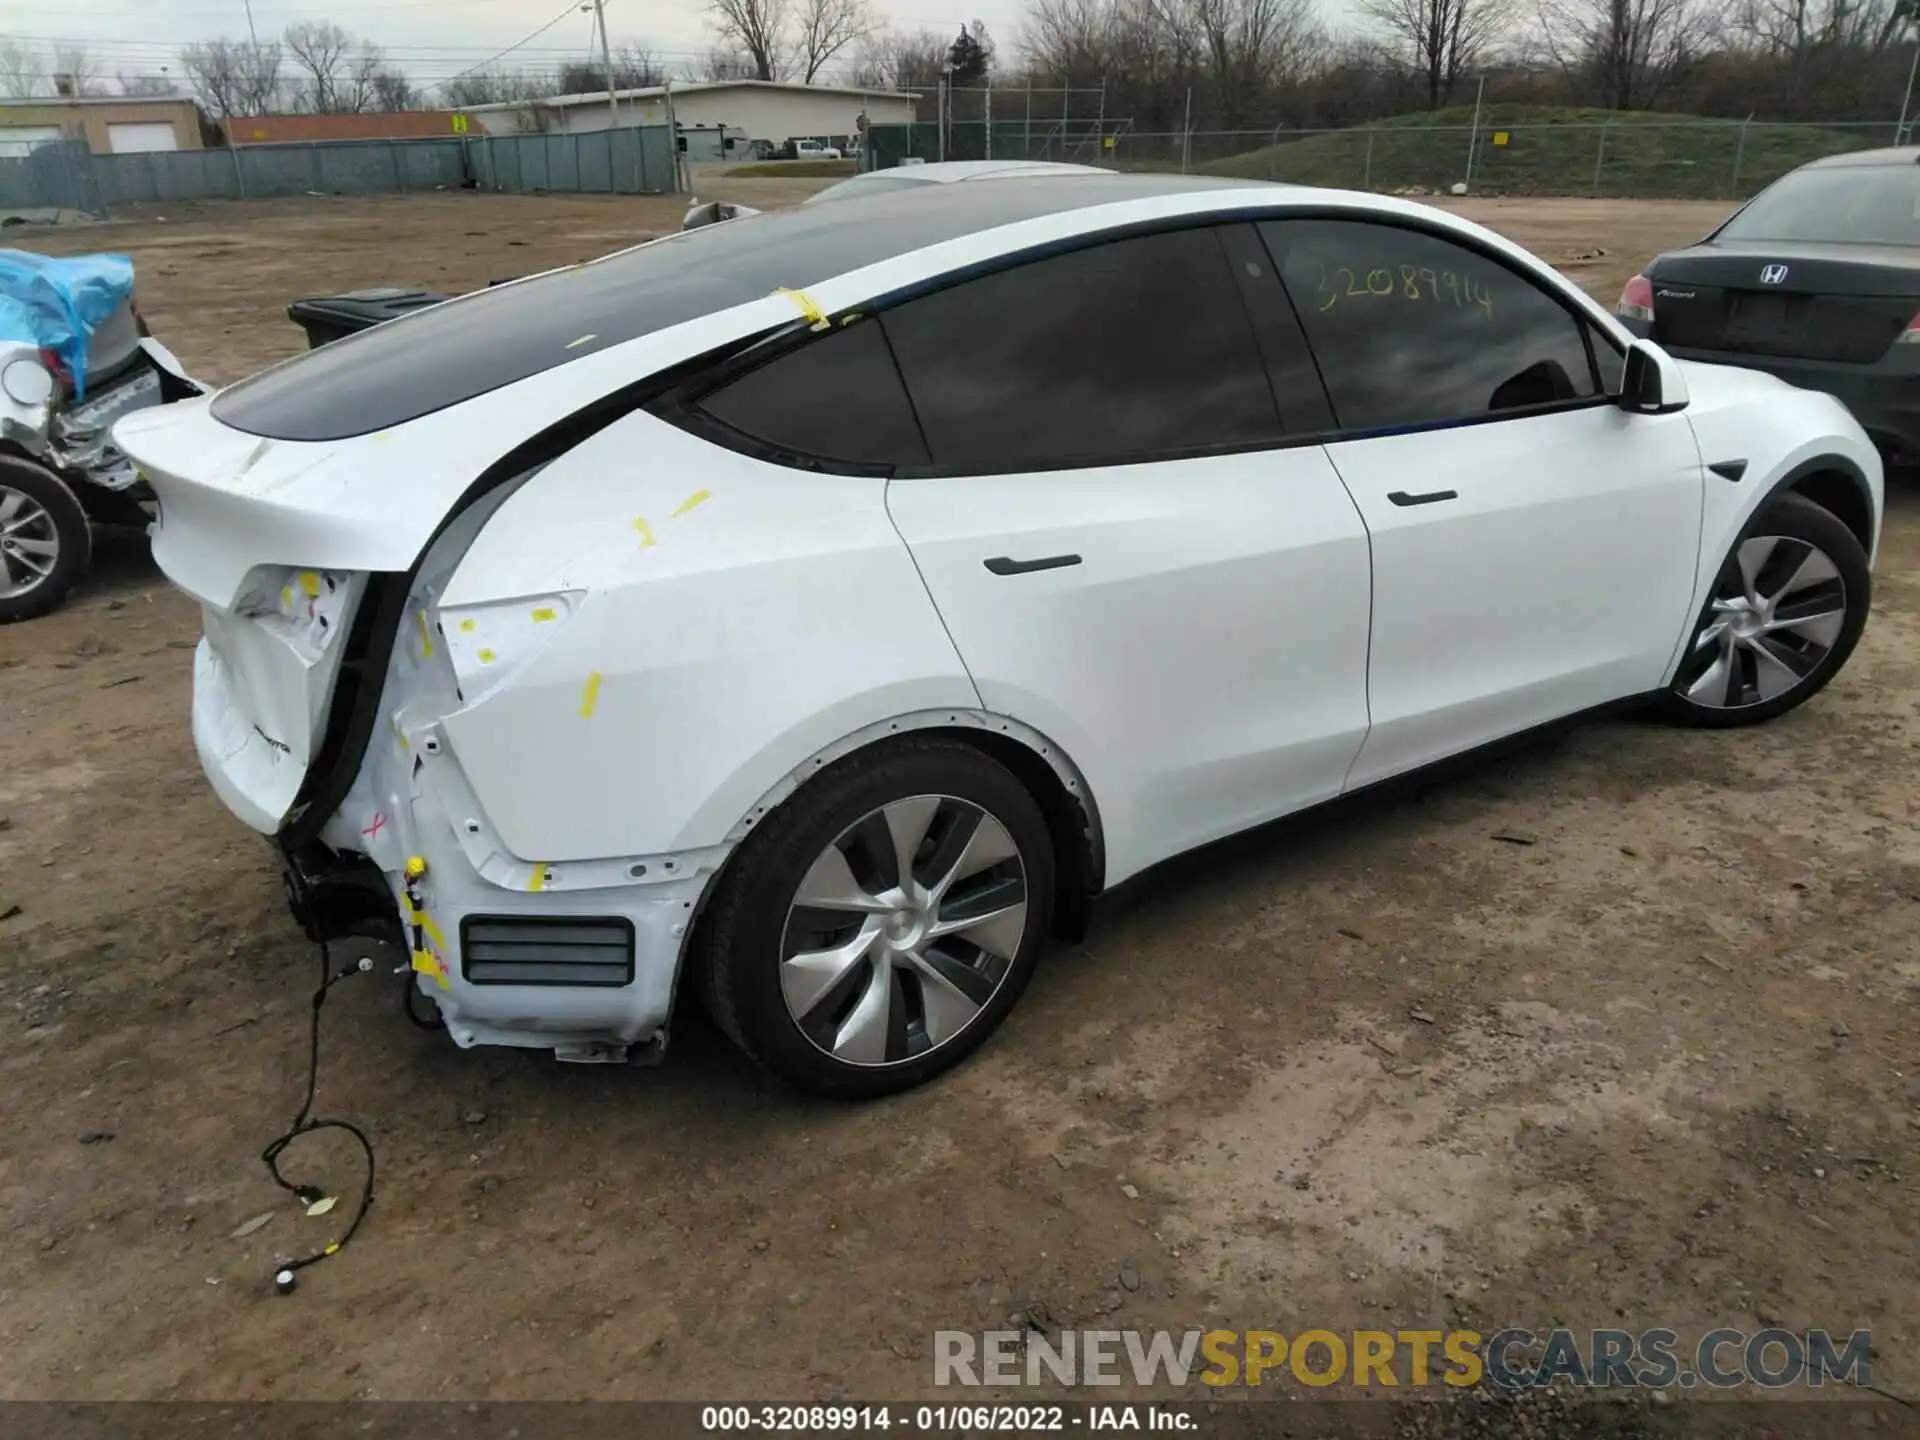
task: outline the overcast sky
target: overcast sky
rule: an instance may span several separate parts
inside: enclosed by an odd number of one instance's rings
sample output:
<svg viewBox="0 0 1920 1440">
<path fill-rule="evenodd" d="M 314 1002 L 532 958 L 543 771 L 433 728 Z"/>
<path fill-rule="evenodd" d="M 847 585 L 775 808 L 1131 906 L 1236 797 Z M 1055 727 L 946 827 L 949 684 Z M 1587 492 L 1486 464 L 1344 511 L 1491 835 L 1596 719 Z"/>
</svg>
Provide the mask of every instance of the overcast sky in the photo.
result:
<svg viewBox="0 0 1920 1440">
<path fill-rule="evenodd" d="M 448 78 L 556 22 L 499 63 L 545 67 L 588 54 L 592 16 L 561 0 L 339 0 L 251 0 L 254 27 L 263 40 L 300 21 L 330 19 L 383 47 L 419 86 Z M 244 0 L 64 0 L 58 4 L 0 0 L 0 32 L 47 52 L 55 40 L 85 41 L 103 74 L 179 72 L 176 53 L 185 42 L 222 36 L 244 40 L 249 32 Z M 701 0 L 606 0 L 609 35 L 615 48 L 629 42 L 647 45 L 679 68 L 707 52 L 713 42 Z M 1020 0 L 969 0 L 959 9 L 952 0 L 875 0 L 883 15 L 897 26 L 954 32 L 965 20 L 983 19 L 999 45 L 1010 50 L 1019 24 Z"/>
</svg>

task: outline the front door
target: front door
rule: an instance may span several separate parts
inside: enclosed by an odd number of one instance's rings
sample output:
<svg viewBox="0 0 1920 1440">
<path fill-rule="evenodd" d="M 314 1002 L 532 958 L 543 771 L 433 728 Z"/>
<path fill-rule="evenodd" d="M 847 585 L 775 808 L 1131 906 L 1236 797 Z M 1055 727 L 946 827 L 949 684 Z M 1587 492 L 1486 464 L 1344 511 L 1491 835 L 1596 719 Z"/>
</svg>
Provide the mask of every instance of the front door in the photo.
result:
<svg viewBox="0 0 1920 1440">
<path fill-rule="evenodd" d="M 1372 222 L 1294 219 L 1261 226 L 1313 347 L 1339 427 L 1325 448 L 1365 521 L 1372 545 L 1373 597 L 1369 686 L 1372 728 L 1348 781 L 1352 788 L 1609 701 L 1659 687 L 1689 618 L 1701 520 L 1703 479 L 1699 452 L 1685 416 L 1630 414 L 1609 402 L 1622 359 L 1609 340 L 1541 284 L 1493 257 L 1431 232 Z"/>
</svg>

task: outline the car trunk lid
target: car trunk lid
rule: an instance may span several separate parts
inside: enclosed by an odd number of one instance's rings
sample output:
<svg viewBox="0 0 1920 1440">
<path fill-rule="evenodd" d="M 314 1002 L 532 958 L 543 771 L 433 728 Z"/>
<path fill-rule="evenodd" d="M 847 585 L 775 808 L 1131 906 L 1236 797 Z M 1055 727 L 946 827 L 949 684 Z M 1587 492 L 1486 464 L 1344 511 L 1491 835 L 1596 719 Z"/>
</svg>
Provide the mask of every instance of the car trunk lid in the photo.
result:
<svg viewBox="0 0 1920 1440">
<path fill-rule="evenodd" d="M 1761 244 L 1706 244 L 1663 257 L 1646 272 L 1653 294 L 1653 339 L 1674 349 L 1788 357 L 1853 364 L 1873 364 L 1882 358 L 1920 310 L 1920 267 L 1908 252 L 1887 247 L 1795 244 L 1787 254 Z"/>
</svg>

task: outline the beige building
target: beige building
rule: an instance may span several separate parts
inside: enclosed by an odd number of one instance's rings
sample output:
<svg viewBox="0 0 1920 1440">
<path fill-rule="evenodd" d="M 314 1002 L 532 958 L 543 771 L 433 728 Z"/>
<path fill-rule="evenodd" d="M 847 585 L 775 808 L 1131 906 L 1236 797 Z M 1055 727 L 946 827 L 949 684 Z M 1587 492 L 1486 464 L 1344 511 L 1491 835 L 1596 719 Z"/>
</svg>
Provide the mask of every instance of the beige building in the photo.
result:
<svg viewBox="0 0 1920 1440">
<path fill-rule="evenodd" d="M 849 137 L 856 134 L 863 110 L 873 124 L 901 124 L 913 121 L 917 96 L 904 92 L 745 80 L 672 86 L 673 117 L 684 130 L 717 130 L 778 144 L 794 138 Z M 579 133 L 609 129 L 617 105 L 619 126 L 666 123 L 668 98 L 662 86 L 616 91 L 613 106 L 606 92 L 554 97 L 537 101 L 472 107 L 466 112 L 488 134 Z"/>
<path fill-rule="evenodd" d="M 65 138 L 85 141 L 95 155 L 203 149 L 203 116 L 197 103 L 189 97 L 47 97 L 43 98 L 0 100 L 0 158 L 18 158 L 45 141 Z"/>
</svg>

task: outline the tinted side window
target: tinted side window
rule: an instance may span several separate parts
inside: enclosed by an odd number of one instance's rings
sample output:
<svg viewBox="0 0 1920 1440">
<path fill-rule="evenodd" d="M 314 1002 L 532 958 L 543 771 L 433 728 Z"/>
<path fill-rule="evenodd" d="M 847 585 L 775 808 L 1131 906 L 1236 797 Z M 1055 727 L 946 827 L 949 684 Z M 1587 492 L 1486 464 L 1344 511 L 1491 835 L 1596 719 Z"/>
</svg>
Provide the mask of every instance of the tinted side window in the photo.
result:
<svg viewBox="0 0 1920 1440">
<path fill-rule="evenodd" d="M 1282 431 L 1251 326 L 1217 236 L 1210 229 L 1191 229 L 1120 240 L 1023 264 L 906 302 L 882 316 L 937 467 L 982 472 L 1133 460 L 1157 454 L 1254 444 L 1278 438 Z"/>
<path fill-rule="evenodd" d="M 1588 326 L 1587 330 L 1598 371 L 1601 391 L 1610 396 L 1618 396 L 1621 391 L 1624 372 L 1625 352 L 1615 346 L 1615 342 L 1599 331 L 1596 327 Z"/>
<path fill-rule="evenodd" d="M 927 464 L 927 452 L 881 328 L 872 318 L 864 318 L 761 365 L 703 397 L 696 409 L 783 457 L 882 467 Z"/>
<path fill-rule="evenodd" d="M 1579 319 L 1530 280 L 1450 241 L 1412 230 L 1362 222 L 1301 220 L 1261 224 L 1318 362 L 1340 427 L 1347 429 L 1405 427 L 1477 417 L 1493 412 L 1594 396 L 1599 389 Z"/>
</svg>

